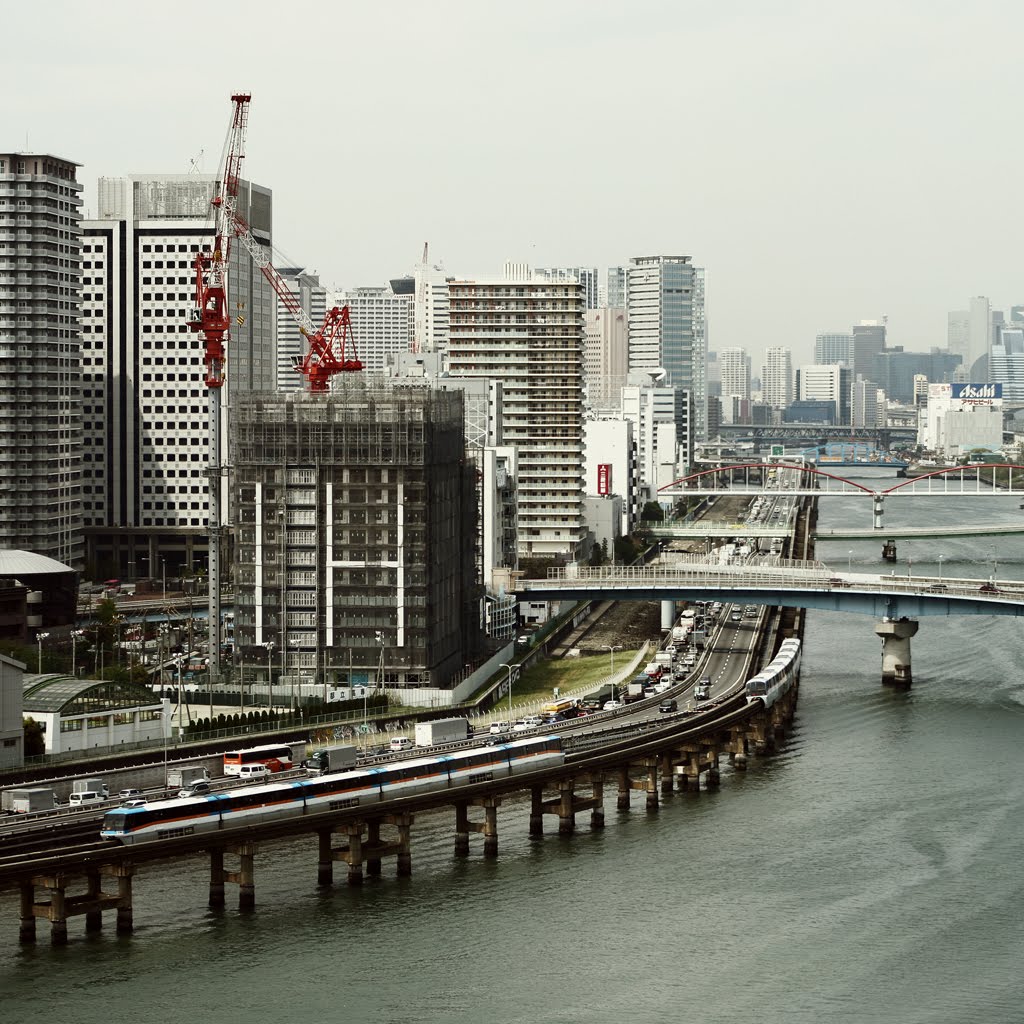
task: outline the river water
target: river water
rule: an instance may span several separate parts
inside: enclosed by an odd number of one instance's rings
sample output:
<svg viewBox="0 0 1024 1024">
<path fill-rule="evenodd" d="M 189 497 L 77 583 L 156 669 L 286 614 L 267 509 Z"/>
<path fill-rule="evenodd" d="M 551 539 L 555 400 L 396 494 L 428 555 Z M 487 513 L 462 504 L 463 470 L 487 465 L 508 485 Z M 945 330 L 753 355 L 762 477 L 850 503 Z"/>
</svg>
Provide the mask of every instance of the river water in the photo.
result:
<svg viewBox="0 0 1024 1024">
<path fill-rule="evenodd" d="M 0 895 L 0 1008 L 9 1024 L 57 1020 L 70 1024 L 150 1020 L 164 1024 L 201 1021 L 546 1022 L 839 1022 L 1018 1022 L 1024 1019 L 1024 876 L 1020 869 L 1024 840 L 1024 682 L 1018 668 L 1018 620 L 998 617 L 924 618 L 913 644 L 914 686 L 908 693 L 880 686 L 880 644 L 868 616 L 810 612 L 798 716 L 784 749 L 738 776 L 725 769 L 720 791 L 673 795 L 649 815 L 636 793 L 632 812 L 618 813 L 609 797 L 606 829 L 592 833 L 585 813 L 574 838 L 528 839 L 525 800 L 499 812 L 500 858 L 485 863 L 476 836 L 469 861 L 454 860 L 451 813 L 419 818 L 413 832 L 413 878 L 397 880 L 388 861 L 381 881 L 318 891 L 313 841 L 266 844 L 257 859 L 257 911 L 243 916 L 232 908 L 217 914 L 206 909 L 206 867 L 196 859 L 136 878 L 135 935 L 118 940 L 109 917 L 102 935 L 85 937 L 81 918 L 70 921 L 68 947 L 51 949 L 43 921 L 36 947 L 17 946 L 17 905 L 11 894 Z M 1024 539 L 975 542 L 964 538 L 899 544 L 899 572 L 936 573 L 941 552 L 943 576 L 987 577 L 996 558 L 999 577 L 1024 577 Z M 1016 501 L 889 500 L 891 522 L 1007 522 L 1023 515 Z M 838 570 L 884 571 L 878 541 L 821 544 L 818 554 Z M 862 498 L 823 498 L 820 525 L 870 525 L 870 507 Z"/>
</svg>

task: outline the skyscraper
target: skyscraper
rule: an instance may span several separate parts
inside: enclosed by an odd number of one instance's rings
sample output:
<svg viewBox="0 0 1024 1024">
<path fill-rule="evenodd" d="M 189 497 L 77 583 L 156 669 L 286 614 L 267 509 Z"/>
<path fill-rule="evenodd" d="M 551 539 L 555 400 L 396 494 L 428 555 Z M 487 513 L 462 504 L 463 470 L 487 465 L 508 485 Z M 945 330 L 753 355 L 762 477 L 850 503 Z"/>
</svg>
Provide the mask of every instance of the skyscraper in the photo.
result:
<svg viewBox="0 0 1024 1024">
<path fill-rule="evenodd" d="M 277 309 L 277 390 L 301 390 L 305 383 L 295 368 L 307 357 L 308 343 L 301 331 L 299 323 L 292 316 L 283 302 L 278 298 Z M 327 306 L 327 294 L 317 275 L 311 274 L 302 268 L 277 268 L 280 275 L 312 322 L 318 327 L 324 322 Z"/>
<path fill-rule="evenodd" d="M 613 308 L 626 308 L 626 269 L 620 266 L 608 268 L 606 290 L 604 298 L 604 304 Z"/>
<path fill-rule="evenodd" d="M 493 282 L 455 280 L 450 283 L 449 369 L 452 376 L 481 377 L 498 382 L 503 390 L 500 409 L 503 442 L 518 448 L 518 555 L 579 557 L 586 532 L 583 517 L 583 324 L 584 302 L 582 286 L 574 282 L 551 283 L 543 280 L 515 279 Z"/>
<path fill-rule="evenodd" d="M 706 436 L 707 352 L 705 316 L 704 270 L 692 265 L 691 256 L 648 256 L 630 259 L 627 280 L 627 301 L 629 340 L 629 368 L 631 372 L 665 368 L 667 375 L 664 383 L 689 392 L 693 405 L 695 439 L 700 440 Z"/>
<path fill-rule="evenodd" d="M 886 350 L 886 327 L 884 322 L 872 321 L 863 321 L 852 328 L 852 350 L 853 354 L 852 369 L 852 379 L 876 380 L 875 357 Z"/>
<path fill-rule="evenodd" d="M 99 219 L 84 223 L 83 263 L 88 265 L 91 286 L 83 282 L 82 302 L 84 450 L 83 481 L 88 559 L 94 573 L 128 578 L 177 574 L 204 561 L 207 553 L 209 408 L 203 361 L 203 342 L 187 327 L 194 303 L 196 254 L 214 244 L 209 212 L 215 185 L 213 176 L 182 175 L 99 179 Z M 277 376 L 274 330 L 277 296 L 242 245 L 231 247 L 228 293 L 233 322 L 228 343 L 221 459 L 227 465 L 227 411 L 234 396 L 251 390 L 273 391 Z M 272 209 L 270 190 L 241 180 L 237 207 L 261 245 L 270 245 Z"/>
<path fill-rule="evenodd" d="M 835 364 L 851 366 L 853 362 L 853 337 L 851 333 L 832 332 L 818 334 L 815 339 L 814 362 L 821 365 Z"/>
<path fill-rule="evenodd" d="M 414 298 L 407 294 L 396 295 L 390 287 L 357 287 L 356 289 L 334 293 L 332 305 L 349 307 L 356 352 L 367 373 L 381 373 L 385 368 L 389 358 L 400 352 L 409 352 L 412 342 L 414 319 Z"/>
<path fill-rule="evenodd" d="M 83 281 L 80 263 L 80 190 L 75 163 L 49 154 L 0 152 L 0 497 L 0 548 L 24 549 L 56 559 L 77 569 L 83 566 L 84 549 L 80 478 L 82 421 L 79 317 L 80 287 L 97 288 L 107 275 L 87 270 Z"/>
<path fill-rule="evenodd" d="M 749 410 L 750 388 L 750 358 L 745 349 L 737 346 L 719 350 L 719 359 L 721 370 L 721 397 L 727 420 L 736 423 Z"/>
<path fill-rule="evenodd" d="M 761 382 L 762 399 L 764 403 L 778 409 L 786 408 L 793 400 L 793 375 L 791 350 L 784 347 L 771 347 L 766 350 Z"/>
</svg>

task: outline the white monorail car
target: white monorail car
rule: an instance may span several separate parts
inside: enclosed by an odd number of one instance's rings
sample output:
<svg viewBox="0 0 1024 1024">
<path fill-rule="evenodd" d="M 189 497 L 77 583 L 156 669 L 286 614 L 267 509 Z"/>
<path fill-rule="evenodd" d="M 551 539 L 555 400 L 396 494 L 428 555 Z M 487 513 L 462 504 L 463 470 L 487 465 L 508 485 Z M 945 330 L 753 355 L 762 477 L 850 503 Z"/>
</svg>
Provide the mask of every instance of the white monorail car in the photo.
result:
<svg viewBox="0 0 1024 1024">
<path fill-rule="evenodd" d="M 788 691 L 798 677 L 801 657 L 801 643 L 799 639 L 792 638 L 783 641 L 776 655 L 768 666 L 745 683 L 748 702 L 758 701 L 766 707 L 772 706 L 781 695 Z"/>
<path fill-rule="evenodd" d="M 201 797 L 179 798 L 136 807 L 111 810 L 103 818 L 101 837 L 127 844 L 164 840 L 240 828 L 293 817 L 342 810 L 356 806 L 491 781 L 564 763 L 561 740 L 559 736 L 541 736 L 485 747 L 467 748 L 436 757 L 410 759 L 365 770 L 328 774 L 309 779 L 241 787 Z"/>
</svg>

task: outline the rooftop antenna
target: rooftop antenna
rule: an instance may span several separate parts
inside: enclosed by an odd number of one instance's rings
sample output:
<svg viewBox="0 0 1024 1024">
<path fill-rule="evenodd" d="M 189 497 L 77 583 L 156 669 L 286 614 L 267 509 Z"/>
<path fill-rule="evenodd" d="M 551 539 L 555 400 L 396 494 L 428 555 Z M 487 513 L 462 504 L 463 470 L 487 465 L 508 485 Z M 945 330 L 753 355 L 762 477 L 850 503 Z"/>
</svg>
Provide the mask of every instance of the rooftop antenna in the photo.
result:
<svg viewBox="0 0 1024 1024">
<path fill-rule="evenodd" d="M 205 150 L 201 149 L 196 157 L 189 159 L 189 174 L 202 174 L 201 163 Z"/>
</svg>

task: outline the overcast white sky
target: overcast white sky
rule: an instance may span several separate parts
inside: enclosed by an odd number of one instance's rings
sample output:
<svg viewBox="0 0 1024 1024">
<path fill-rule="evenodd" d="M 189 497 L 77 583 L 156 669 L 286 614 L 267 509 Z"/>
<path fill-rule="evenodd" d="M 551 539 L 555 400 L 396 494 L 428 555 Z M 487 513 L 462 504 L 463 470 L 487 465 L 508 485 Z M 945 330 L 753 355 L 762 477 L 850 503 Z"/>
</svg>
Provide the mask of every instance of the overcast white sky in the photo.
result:
<svg viewBox="0 0 1024 1024">
<path fill-rule="evenodd" d="M 757 364 L 765 345 L 787 344 L 800 362 L 811 358 L 814 334 L 888 315 L 890 343 L 916 350 L 946 343 L 946 313 L 985 293 L 998 308 L 1024 302 L 1019 263 L 1024 122 L 1020 115 L 1024 4 L 1010 0 L 863 0 L 855 4 L 825 0 L 633 0 L 621 2 L 445 0 L 322 3 L 50 2 L 4 7 L 4 87 L 0 95 L 0 149 L 48 152 L 81 162 L 87 211 L 95 211 L 97 177 L 149 172 L 184 173 L 202 150 L 204 171 L 216 171 L 235 90 L 253 93 L 244 175 L 274 189 L 276 246 L 331 287 L 380 284 L 413 268 L 425 242 L 453 275 L 496 275 L 507 257 L 542 265 L 614 265 L 640 254 L 689 254 L 706 269 L 710 347 L 745 345 Z"/>
</svg>

